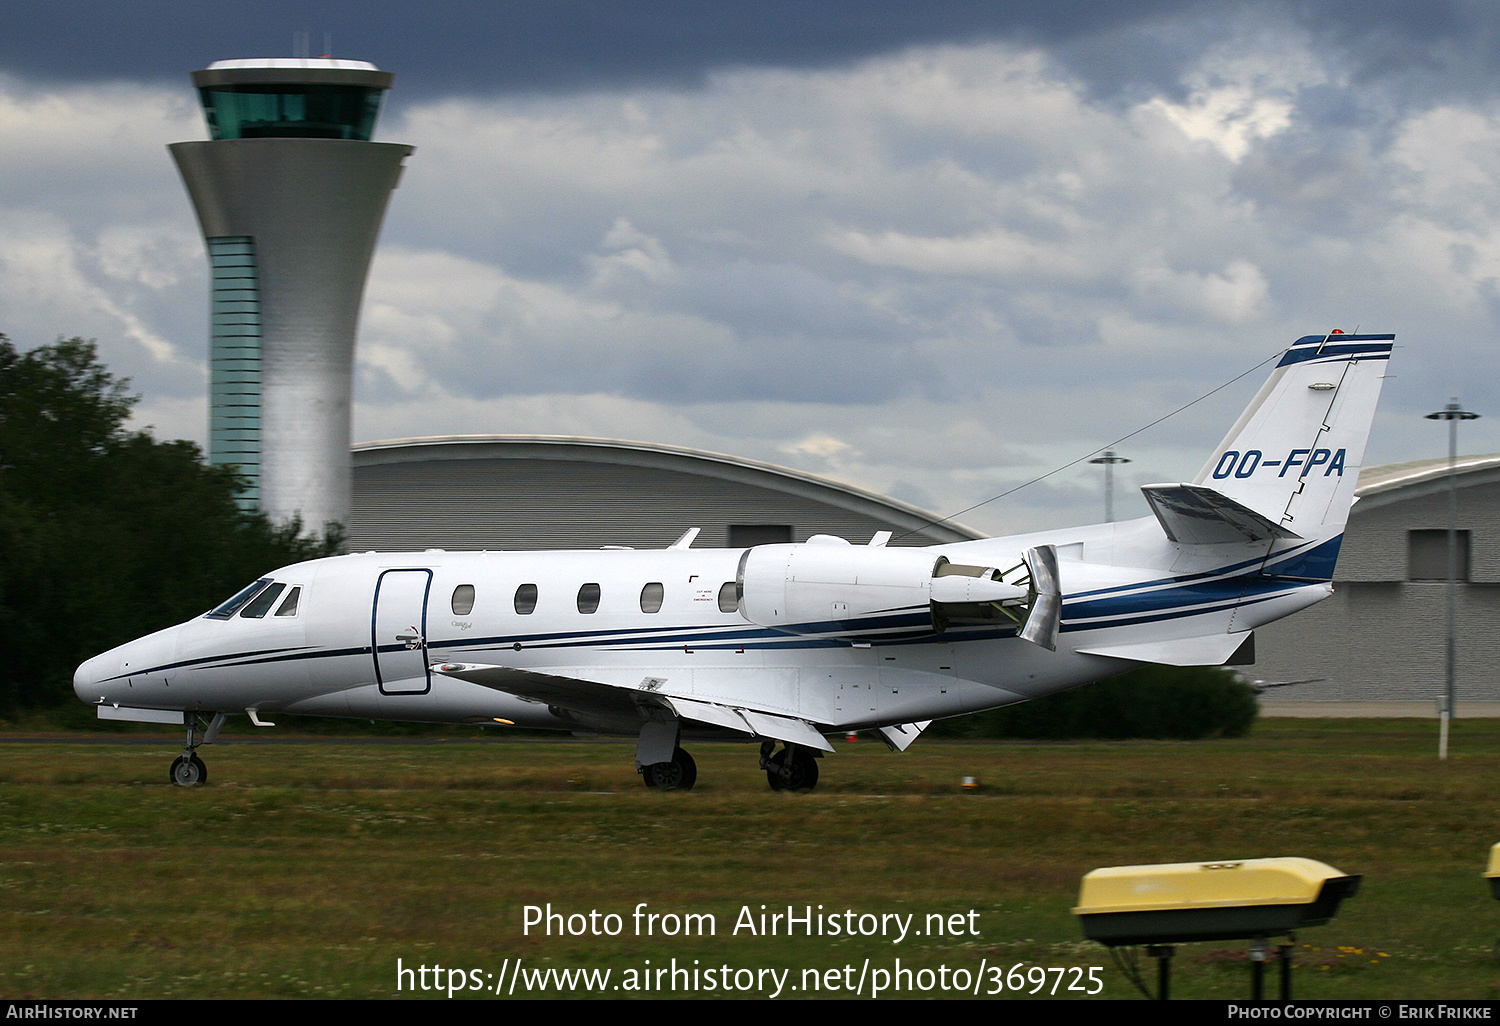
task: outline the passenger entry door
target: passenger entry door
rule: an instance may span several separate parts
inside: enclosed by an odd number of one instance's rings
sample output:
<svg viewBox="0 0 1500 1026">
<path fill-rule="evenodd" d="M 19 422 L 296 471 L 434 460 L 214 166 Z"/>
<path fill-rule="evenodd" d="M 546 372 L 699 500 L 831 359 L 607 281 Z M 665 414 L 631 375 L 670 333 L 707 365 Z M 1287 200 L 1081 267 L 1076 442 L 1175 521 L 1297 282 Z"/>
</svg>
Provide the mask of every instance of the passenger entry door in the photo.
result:
<svg viewBox="0 0 1500 1026">
<path fill-rule="evenodd" d="M 372 649 L 377 686 L 382 694 L 422 694 L 431 690 L 425 635 L 426 606 L 432 575 L 429 569 L 394 569 L 382 572 L 376 586 L 372 622 Z"/>
</svg>

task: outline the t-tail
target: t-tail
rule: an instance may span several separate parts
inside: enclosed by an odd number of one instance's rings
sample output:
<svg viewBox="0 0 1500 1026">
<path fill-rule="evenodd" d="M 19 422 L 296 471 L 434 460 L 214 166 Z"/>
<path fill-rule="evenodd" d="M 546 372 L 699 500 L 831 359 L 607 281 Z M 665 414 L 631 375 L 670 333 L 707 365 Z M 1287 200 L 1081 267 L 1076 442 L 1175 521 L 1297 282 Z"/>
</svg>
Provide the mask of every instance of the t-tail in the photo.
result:
<svg viewBox="0 0 1500 1026">
<path fill-rule="evenodd" d="M 1327 335 L 1302 337 L 1284 353 L 1270 377 L 1192 483 L 1152 485 L 1142 489 L 1171 540 L 1187 545 L 1266 542 L 1262 575 L 1330 581 L 1355 489 L 1395 335 L 1351 335 L 1336 331 Z"/>
</svg>

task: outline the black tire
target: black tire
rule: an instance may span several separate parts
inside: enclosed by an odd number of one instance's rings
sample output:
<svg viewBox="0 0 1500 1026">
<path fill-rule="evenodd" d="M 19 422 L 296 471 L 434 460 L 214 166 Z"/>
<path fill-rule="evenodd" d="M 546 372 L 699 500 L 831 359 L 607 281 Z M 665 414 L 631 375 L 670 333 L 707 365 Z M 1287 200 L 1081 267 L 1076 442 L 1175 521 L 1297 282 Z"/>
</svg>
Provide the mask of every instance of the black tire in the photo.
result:
<svg viewBox="0 0 1500 1026">
<path fill-rule="evenodd" d="M 819 780 L 820 773 L 819 762 L 816 758 L 808 754 L 802 754 L 797 761 L 798 765 L 796 771 L 799 780 L 790 789 L 802 792 L 809 792 L 815 789 Z"/>
<path fill-rule="evenodd" d="M 642 772 L 643 782 L 649 789 L 690 791 L 696 781 L 696 765 L 691 755 L 679 747 L 674 750 L 672 761 L 659 763 L 643 767 Z"/>
<path fill-rule="evenodd" d="M 206 764 L 194 753 L 192 756 L 179 756 L 171 765 L 169 773 L 169 780 L 172 784 L 183 787 L 192 787 L 204 784 L 207 780 Z"/>
<path fill-rule="evenodd" d="M 770 758 L 767 773 L 768 784 L 773 791 L 789 790 L 799 792 L 810 791 L 815 788 L 819 778 L 819 768 L 815 758 L 804 752 L 784 748 Z"/>
</svg>

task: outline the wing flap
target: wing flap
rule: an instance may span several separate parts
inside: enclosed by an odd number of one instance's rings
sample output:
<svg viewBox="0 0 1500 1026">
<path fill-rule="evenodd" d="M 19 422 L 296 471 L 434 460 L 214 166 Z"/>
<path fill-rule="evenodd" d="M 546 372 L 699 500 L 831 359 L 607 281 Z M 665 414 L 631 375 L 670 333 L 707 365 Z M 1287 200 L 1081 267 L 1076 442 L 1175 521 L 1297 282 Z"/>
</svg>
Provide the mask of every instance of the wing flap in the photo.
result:
<svg viewBox="0 0 1500 1026">
<path fill-rule="evenodd" d="M 741 713 L 757 735 L 782 741 L 820 749 L 831 753 L 835 750 L 823 735 L 805 721 L 790 717 L 744 709 L 740 709 Z"/>
<path fill-rule="evenodd" d="M 711 703 L 674 697 L 667 700 L 681 718 L 690 719 L 746 734 L 755 734 L 755 730 L 736 709 Z"/>
</svg>

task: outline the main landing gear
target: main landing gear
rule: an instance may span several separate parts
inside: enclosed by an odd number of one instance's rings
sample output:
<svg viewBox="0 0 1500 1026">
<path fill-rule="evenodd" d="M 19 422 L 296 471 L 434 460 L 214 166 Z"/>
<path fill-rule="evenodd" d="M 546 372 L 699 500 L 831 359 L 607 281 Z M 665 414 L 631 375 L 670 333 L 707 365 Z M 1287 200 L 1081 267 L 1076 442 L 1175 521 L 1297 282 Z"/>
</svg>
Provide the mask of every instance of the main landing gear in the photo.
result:
<svg viewBox="0 0 1500 1026">
<path fill-rule="evenodd" d="M 697 771 L 693 758 L 678 745 L 679 729 L 676 719 L 663 719 L 643 723 L 636 753 L 636 766 L 646 787 L 655 790 L 689 791 L 696 783 Z M 776 752 L 777 741 L 765 738 L 761 743 L 759 766 L 766 771 L 769 786 L 774 791 L 808 792 L 814 789 L 819 779 L 818 751 L 808 746 L 786 743 Z"/>
<path fill-rule="evenodd" d="M 679 747 L 675 747 L 670 761 L 642 766 L 640 770 L 646 788 L 660 790 L 691 790 L 696 780 L 697 772 L 695 762 L 689 753 Z"/>
<path fill-rule="evenodd" d="M 775 741 L 762 741 L 760 764 L 766 771 L 769 786 L 774 791 L 791 791 L 804 792 L 814 790 L 819 778 L 819 769 L 814 752 L 804 746 L 788 744 L 772 756 Z"/>
<path fill-rule="evenodd" d="M 196 712 L 185 712 L 186 739 L 183 754 L 173 761 L 169 773 L 169 780 L 172 784 L 183 787 L 192 787 L 207 783 L 208 776 L 206 765 L 195 751 L 200 745 L 213 743 L 226 718 L 226 713 L 216 713 L 209 723 L 200 740 L 195 740 L 201 719 Z"/>
</svg>

